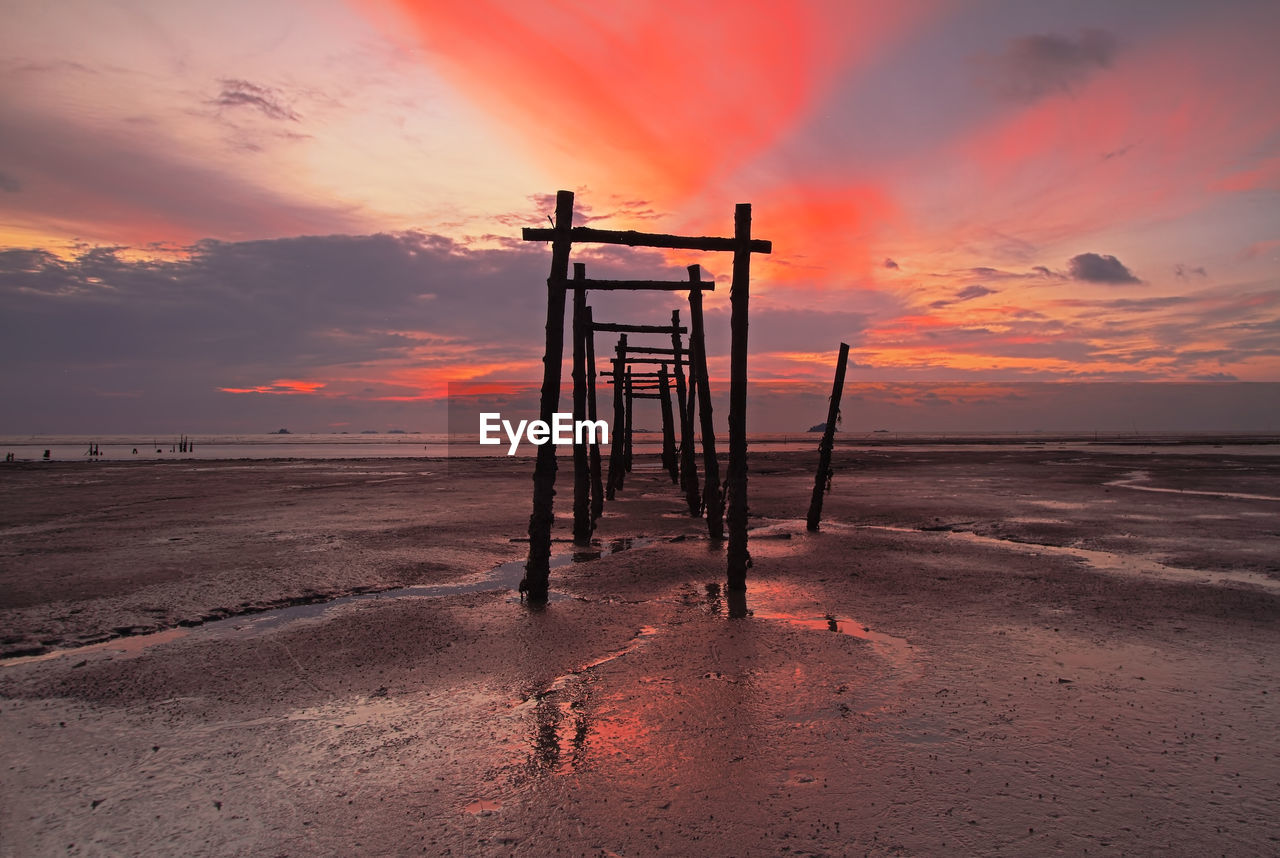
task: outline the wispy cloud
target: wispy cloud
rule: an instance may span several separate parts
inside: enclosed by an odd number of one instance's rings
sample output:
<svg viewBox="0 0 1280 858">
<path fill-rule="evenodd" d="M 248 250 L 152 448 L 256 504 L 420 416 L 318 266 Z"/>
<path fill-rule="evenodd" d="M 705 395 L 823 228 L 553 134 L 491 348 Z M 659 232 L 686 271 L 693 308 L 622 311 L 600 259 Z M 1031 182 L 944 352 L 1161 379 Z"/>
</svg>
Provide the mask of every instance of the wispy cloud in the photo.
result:
<svg viewBox="0 0 1280 858">
<path fill-rule="evenodd" d="M 214 105 L 225 108 L 250 108 L 272 119 L 296 122 L 302 119 L 286 101 L 282 93 L 277 89 L 238 79 L 221 79 L 221 91 L 211 100 Z"/>
</svg>

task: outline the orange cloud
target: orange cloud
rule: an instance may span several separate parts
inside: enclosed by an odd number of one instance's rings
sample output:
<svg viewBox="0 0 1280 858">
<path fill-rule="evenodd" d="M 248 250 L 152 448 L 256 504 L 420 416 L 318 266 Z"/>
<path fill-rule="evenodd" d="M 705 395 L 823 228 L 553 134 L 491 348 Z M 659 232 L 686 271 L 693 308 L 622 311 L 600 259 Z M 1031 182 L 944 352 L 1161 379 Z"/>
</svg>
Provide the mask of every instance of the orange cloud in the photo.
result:
<svg viewBox="0 0 1280 858">
<path fill-rule="evenodd" d="M 326 387 L 326 383 L 301 380 L 277 379 L 269 384 L 246 388 L 221 387 L 217 389 L 223 392 L 237 394 L 266 394 L 281 395 L 318 394 L 322 388 Z"/>
<path fill-rule="evenodd" d="M 389 10 L 427 53 L 428 61 L 492 117 L 518 130 L 522 145 L 558 173 L 613 191 L 641 191 L 652 199 L 685 196 L 738 169 L 798 125 L 831 88 L 841 71 L 866 60 L 919 13 L 924 4 L 810 0 L 779 6 L 725 1 L 673 5 L 649 0 L 591 6 L 564 0 L 530 4 L 480 0 L 464 3 L 438 3 L 415 0 L 376 0 L 356 5 L 376 15 Z"/>
</svg>

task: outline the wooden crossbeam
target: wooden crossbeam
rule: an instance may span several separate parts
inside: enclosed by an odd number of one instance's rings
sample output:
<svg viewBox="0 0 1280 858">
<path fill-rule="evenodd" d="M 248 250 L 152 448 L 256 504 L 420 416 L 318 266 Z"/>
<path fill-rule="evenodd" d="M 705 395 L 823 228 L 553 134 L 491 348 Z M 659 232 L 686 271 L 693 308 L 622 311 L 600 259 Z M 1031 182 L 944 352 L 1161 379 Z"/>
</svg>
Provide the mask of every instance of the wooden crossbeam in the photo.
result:
<svg viewBox="0 0 1280 858">
<path fill-rule="evenodd" d="M 665 334 L 669 335 L 675 332 L 673 326 L 641 325 L 634 325 L 600 322 L 594 322 L 593 329 L 600 332 L 631 333 L 646 333 Z M 678 332 L 682 334 L 687 332 L 686 327 L 679 327 Z"/>
<path fill-rule="evenodd" d="M 632 399 L 661 399 L 663 394 L 655 392 L 653 393 L 638 392 L 632 392 Z"/>
<path fill-rule="evenodd" d="M 676 353 L 675 349 L 671 348 L 643 347 L 630 347 L 627 354 L 660 355 L 670 355 L 674 356 Z"/>
<path fill-rule="evenodd" d="M 560 285 L 567 288 L 606 291 L 632 290 L 637 291 L 687 291 L 689 286 L 687 281 L 624 280 L 601 280 L 586 278 L 576 278 L 563 281 Z M 708 281 L 703 286 L 704 291 L 714 291 L 714 282 Z"/>
<path fill-rule="evenodd" d="M 569 241 L 575 243 L 589 243 L 618 244 L 633 247 L 647 247 L 671 249 L 733 252 L 743 250 L 743 242 L 737 238 L 702 236 L 698 237 L 648 233 L 634 231 L 606 230 L 588 227 L 573 227 L 567 231 Z M 562 228 L 522 228 L 522 238 L 526 241 L 545 241 L 564 240 L 566 231 Z M 769 240 L 750 239 L 745 243 L 748 252 L 769 254 L 773 250 Z"/>
<path fill-rule="evenodd" d="M 673 357 L 633 357 L 629 352 L 627 358 L 627 364 L 644 364 L 653 365 L 664 364 L 672 367 L 674 363 Z"/>
</svg>

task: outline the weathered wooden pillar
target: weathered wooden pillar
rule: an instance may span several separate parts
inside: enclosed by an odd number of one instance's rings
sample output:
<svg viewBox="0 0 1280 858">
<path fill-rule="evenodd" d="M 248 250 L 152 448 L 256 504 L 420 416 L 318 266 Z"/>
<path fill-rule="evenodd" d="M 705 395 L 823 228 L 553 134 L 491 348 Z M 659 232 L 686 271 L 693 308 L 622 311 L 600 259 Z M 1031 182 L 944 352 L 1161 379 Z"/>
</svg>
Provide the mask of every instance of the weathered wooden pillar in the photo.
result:
<svg viewBox="0 0 1280 858">
<path fill-rule="evenodd" d="M 547 320 L 545 328 L 544 371 L 540 400 L 540 419 L 549 425 L 553 423 L 558 404 L 563 354 L 563 328 L 565 305 L 565 286 L 568 275 L 574 196 L 572 191 L 558 191 L 553 229 L 551 272 L 548 278 Z M 533 602 L 547 601 L 551 536 L 554 519 L 553 505 L 557 464 L 554 444 L 546 443 L 538 447 L 533 478 L 533 508 L 529 525 L 529 553 L 519 590 Z"/>
<path fill-rule="evenodd" d="M 841 342 L 838 359 L 825 429 L 819 448 L 820 454 L 813 492 L 807 518 L 807 530 L 818 532 L 825 492 L 830 484 L 831 472 L 831 458 L 835 431 L 840 412 L 840 405 L 846 369 L 849 345 Z"/>
<path fill-rule="evenodd" d="M 720 489 L 719 467 L 716 452 L 713 415 L 706 358 L 699 265 L 693 265 L 688 268 L 691 285 L 689 296 L 690 306 L 690 342 L 691 372 L 695 382 L 696 398 L 699 409 L 704 469 L 704 484 L 703 495 L 710 538 L 718 540 L 724 538 L 723 509 L 723 499 Z"/>
<path fill-rule="evenodd" d="M 583 334 L 585 344 L 587 379 L 587 402 L 588 418 L 594 423 L 599 420 L 597 403 L 593 316 L 591 307 L 587 305 L 584 309 L 585 319 Z M 602 473 L 602 467 L 599 437 L 593 432 L 589 452 L 591 487 L 591 519 L 593 532 L 597 521 L 602 517 L 604 496 Z"/>
<path fill-rule="evenodd" d="M 680 446 L 679 469 L 681 485 L 685 493 L 690 515 L 696 518 L 700 512 L 700 494 L 697 483 L 696 460 L 694 448 L 691 402 L 691 385 L 686 384 L 685 362 L 680 334 L 679 310 L 672 310 L 672 347 L 674 354 L 674 369 L 680 425 Z"/>
<path fill-rule="evenodd" d="M 727 521 L 729 536 L 727 555 L 727 585 L 730 590 L 744 590 L 746 586 L 746 571 L 750 564 L 747 534 L 748 519 L 746 413 L 747 391 L 748 314 L 750 293 L 751 223 L 751 205 L 743 203 L 736 206 L 731 288 L 730 292 L 731 318 L 728 489 L 728 506 Z"/>
<path fill-rule="evenodd" d="M 673 483 L 678 483 L 679 478 L 677 457 L 675 446 L 675 432 L 672 399 L 666 363 L 660 365 L 658 378 L 663 429 L 662 463 L 664 467 L 668 472 Z"/>
<path fill-rule="evenodd" d="M 585 279 L 585 265 L 581 263 L 574 263 L 572 380 L 573 384 L 573 416 L 575 427 L 586 418 L 587 405 L 586 358 L 586 290 L 582 283 Z M 590 510 L 590 486 L 589 457 L 587 447 L 575 439 L 573 446 L 574 476 L 574 544 L 579 545 L 589 545 L 593 527 Z"/>
<path fill-rule="evenodd" d="M 625 434 L 626 416 L 624 390 L 621 380 L 623 376 L 627 339 L 626 334 L 621 334 L 615 348 L 615 356 L 612 360 L 614 412 L 613 433 L 611 441 L 610 466 L 607 493 L 607 498 L 613 501 L 617 490 L 623 489 L 625 468 Z"/>
<path fill-rule="evenodd" d="M 634 402 L 631 368 L 627 367 L 624 378 L 626 407 L 625 420 L 624 468 L 627 473 L 632 472 L 633 458 L 633 424 Z"/>
</svg>

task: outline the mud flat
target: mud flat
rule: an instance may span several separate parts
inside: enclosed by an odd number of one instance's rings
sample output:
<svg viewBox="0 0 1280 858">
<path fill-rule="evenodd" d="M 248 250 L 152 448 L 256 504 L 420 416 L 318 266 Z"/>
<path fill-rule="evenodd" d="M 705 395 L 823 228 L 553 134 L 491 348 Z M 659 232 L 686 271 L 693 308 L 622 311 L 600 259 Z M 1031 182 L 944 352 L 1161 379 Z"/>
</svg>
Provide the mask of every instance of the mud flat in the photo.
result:
<svg viewBox="0 0 1280 858">
<path fill-rule="evenodd" d="M 0 473 L 0 739 L 0 855 L 313 854 L 894 855 L 1275 854 L 1280 843 L 1280 457 L 1093 450 L 882 450 L 836 453 L 837 475 L 820 534 L 803 531 L 815 455 L 782 453 L 753 456 L 749 616 L 734 618 L 721 590 L 725 558 L 661 472 L 639 469 L 605 515 L 594 552 L 558 543 L 551 604 L 532 611 L 513 596 L 528 513 L 529 468 L 503 461 L 386 460 L 17 465 Z"/>
</svg>

